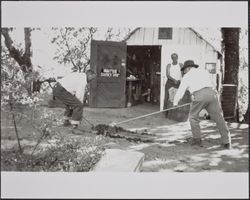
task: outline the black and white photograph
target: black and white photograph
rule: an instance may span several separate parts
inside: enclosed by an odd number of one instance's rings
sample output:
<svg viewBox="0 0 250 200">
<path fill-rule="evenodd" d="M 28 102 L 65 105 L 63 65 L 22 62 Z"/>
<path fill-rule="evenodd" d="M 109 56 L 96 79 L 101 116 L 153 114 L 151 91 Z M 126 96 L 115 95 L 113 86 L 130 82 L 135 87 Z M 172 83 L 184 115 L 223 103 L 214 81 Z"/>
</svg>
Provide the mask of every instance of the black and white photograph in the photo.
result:
<svg viewBox="0 0 250 200">
<path fill-rule="evenodd" d="M 145 174 L 206 174 L 249 173 L 249 103 L 248 30 L 248 26 L 199 25 L 159 25 L 151 26 L 133 24 L 129 26 L 121 21 L 118 25 L 98 25 L 90 22 L 86 25 L 68 25 L 43 25 L 5 25 L 1 27 L 1 173 L 28 173 L 99 174 L 111 174 L 115 176 L 120 173 Z"/>
</svg>

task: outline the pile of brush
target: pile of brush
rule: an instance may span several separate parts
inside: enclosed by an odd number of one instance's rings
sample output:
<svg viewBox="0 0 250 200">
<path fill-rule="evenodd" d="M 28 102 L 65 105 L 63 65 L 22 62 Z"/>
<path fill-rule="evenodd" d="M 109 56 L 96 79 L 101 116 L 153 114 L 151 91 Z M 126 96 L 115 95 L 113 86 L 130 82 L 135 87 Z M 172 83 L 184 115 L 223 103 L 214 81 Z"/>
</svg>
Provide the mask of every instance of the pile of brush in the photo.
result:
<svg viewBox="0 0 250 200">
<path fill-rule="evenodd" d="M 154 138 L 154 134 L 150 134 L 145 131 L 141 133 L 136 132 L 127 130 L 121 127 L 107 125 L 105 124 L 98 124 L 93 128 L 95 133 L 98 135 L 102 135 L 115 138 L 124 138 L 128 140 L 128 141 L 141 142 L 153 142 Z"/>
</svg>

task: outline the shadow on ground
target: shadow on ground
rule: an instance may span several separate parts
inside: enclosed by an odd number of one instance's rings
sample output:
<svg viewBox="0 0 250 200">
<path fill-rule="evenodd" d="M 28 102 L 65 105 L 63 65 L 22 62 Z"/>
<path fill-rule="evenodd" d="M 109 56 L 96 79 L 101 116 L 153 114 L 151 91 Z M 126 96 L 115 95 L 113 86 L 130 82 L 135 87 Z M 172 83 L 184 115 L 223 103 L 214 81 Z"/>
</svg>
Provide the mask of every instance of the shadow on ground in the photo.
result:
<svg viewBox="0 0 250 200">
<path fill-rule="evenodd" d="M 147 130 L 147 132 L 155 135 L 154 142 L 148 143 L 142 143 L 130 142 L 124 139 L 111 139 L 107 140 L 106 148 L 128 149 L 143 152 L 146 156 L 142 168 L 142 172 L 248 172 L 249 168 L 248 160 L 249 160 L 248 124 L 228 123 L 230 129 L 232 140 L 232 145 L 233 149 L 229 150 L 222 149 L 220 141 L 220 135 L 214 123 L 207 120 L 202 120 L 201 124 L 202 136 L 204 147 L 194 147 L 189 144 L 189 139 L 191 136 L 190 126 L 188 122 L 183 122 L 179 123 L 166 119 L 162 113 L 123 124 L 120 127 L 134 131 L 140 131 Z M 153 105 L 143 104 L 136 107 L 116 109 L 106 109 L 84 108 L 84 116 L 89 122 L 83 119 L 82 126 L 86 133 L 78 136 L 71 134 L 69 128 L 58 127 L 57 130 L 66 137 L 76 137 L 80 139 L 82 137 L 92 137 L 90 122 L 95 125 L 100 124 L 108 124 L 112 122 L 117 122 L 153 112 L 160 108 Z M 8 119 L 2 119 L 1 128 L 1 133 L 2 139 L 1 144 L 1 148 L 6 148 L 7 145 L 12 146 L 15 141 L 14 127 Z M 24 142 L 30 141 L 32 143 L 31 139 L 37 137 L 29 126 L 23 125 L 17 128 L 24 134 L 20 135 Z M 63 114 L 63 108 L 47 108 L 58 114 L 58 118 L 61 118 Z"/>
<path fill-rule="evenodd" d="M 228 124 L 230 129 L 232 140 L 232 149 L 230 150 L 223 149 L 220 142 L 220 136 L 218 130 L 216 130 L 215 124 L 208 121 L 202 121 L 201 125 L 202 129 L 202 133 L 203 147 L 191 146 L 189 142 L 191 135 L 189 124 L 185 122 L 172 125 L 165 127 L 157 127 L 152 130 L 157 136 L 155 142 L 151 144 L 144 144 L 129 146 L 126 148 L 130 149 L 134 149 L 142 152 L 146 155 L 142 170 L 142 171 L 177 172 L 199 172 L 203 171 L 238 172 L 247 172 L 248 170 L 249 149 L 248 140 L 248 124 Z"/>
</svg>

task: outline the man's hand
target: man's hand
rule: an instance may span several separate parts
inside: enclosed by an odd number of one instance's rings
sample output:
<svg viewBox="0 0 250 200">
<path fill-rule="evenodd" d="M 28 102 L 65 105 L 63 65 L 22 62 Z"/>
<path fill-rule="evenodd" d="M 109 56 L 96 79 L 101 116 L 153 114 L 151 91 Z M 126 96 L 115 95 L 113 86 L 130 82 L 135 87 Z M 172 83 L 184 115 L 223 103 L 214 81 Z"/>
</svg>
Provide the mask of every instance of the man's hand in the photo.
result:
<svg viewBox="0 0 250 200">
<path fill-rule="evenodd" d="M 173 104 L 173 106 L 178 106 L 178 102 L 180 102 L 178 100 L 174 99 Z"/>
<path fill-rule="evenodd" d="M 111 123 L 110 124 L 111 128 L 112 127 L 116 126 L 116 124 L 117 123 L 113 122 Z"/>
<path fill-rule="evenodd" d="M 180 81 L 178 80 L 173 79 L 175 84 L 178 85 L 179 85 Z"/>
<path fill-rule="evenodd" d="M 56 79 L 54 78 L 50 78 L 49 77 L 48 82 L 56 82 Z"/>
<path fill-rule="evenodd" d="M 43 82 L 47 82 L 51 83 L 52 82 L 56 82 L 56 79 L 51 77 L 52 78 L 45 79 L 40 81 Z"/>
</svg>

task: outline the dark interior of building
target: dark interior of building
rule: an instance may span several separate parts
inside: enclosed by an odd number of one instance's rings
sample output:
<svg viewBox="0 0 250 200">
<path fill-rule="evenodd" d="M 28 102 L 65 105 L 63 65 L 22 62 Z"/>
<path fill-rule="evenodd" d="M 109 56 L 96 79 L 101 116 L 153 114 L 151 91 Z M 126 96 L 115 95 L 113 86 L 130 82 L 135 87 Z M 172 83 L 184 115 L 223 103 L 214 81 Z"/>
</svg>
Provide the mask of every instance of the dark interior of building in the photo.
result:
<svg viewBox="0 0 250 200">
<path fill-rule="evenodd" d="M 159 46 L 127 46 L 127 93 L 127 97 L 131 91 L 132 93 L 132 105 L 139 103 L 150 102 L 155 104 L 159 104 L 160 98 L 160 77 L 161 47 Z M 130 89 L 129 86 L 129 82 L 131 82 Z"/>
</svg>

